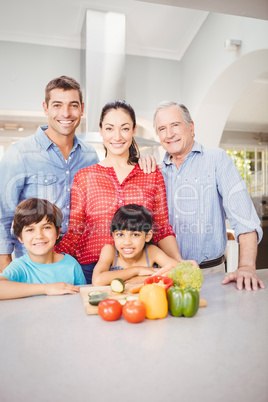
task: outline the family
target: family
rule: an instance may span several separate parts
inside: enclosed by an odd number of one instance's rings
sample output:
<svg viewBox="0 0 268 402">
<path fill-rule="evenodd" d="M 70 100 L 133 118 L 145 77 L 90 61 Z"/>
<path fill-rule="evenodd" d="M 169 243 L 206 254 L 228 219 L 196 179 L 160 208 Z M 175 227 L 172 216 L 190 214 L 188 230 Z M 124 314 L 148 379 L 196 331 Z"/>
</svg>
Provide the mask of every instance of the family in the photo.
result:
<svg viewBox="0 0 268 402">
<path fill-rule="evenodd" d="M 265 286 L 256 274 L 257 245 L 261 241 L 262 233 L 259 220 L 243 180 L 230 157 L 221 148 L 205 148 L 195 140 L 194 124 L 187 108 L 174 102 L 163 102 L 155 109 L 154 126 L 162 146 L 166 152 L 162 165 L 157 165 L 154 157 L 141 157 L 135 139 L 137 126 L 135 113 L 131 105 L 121 100 L 110 101 L 102 109 L 99 121 L 99 128 L 105 150 L 105 159 L 100 161 L 94 148 L 74 134 L 83 114 L 84 104 L 79 83 L 70 77 L 62 76 L 49 82 L 45 91 L 44 111 L 48 119 L 48 126 L 39 126 L 35 134 L 11 145 L 0 162 L 1 181 L 0 206 L 0 299 L 17 298 L 40 294 L 57 294 L 76 293 L 82 284 L 108 285 L 115 276 L 130 282 L 141 282 L 160 267 L 167 265 L 176 266 L 181 260 L 189 260 L 195 265 L 199 265 L 204 273 L 225 272 L 224 256 L 227 240 L 225 220 L 229 220 L 240 248 L 238 269 L 224 278 L 222 285 L 236 280 L 237 289 L 256 290 Z"/>
</svg>

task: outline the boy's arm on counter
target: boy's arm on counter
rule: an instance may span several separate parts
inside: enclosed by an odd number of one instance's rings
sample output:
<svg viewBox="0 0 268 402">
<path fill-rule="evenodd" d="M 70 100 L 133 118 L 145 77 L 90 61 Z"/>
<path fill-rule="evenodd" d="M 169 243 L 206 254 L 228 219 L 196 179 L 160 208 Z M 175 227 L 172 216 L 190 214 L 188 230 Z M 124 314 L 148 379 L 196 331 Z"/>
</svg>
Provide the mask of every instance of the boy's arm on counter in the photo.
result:
<svg viewBox="0 0 268 402">
<path fill-rule="evenodd" d="M 61 282 L 57 283 L 45 284 L 40 283 L 36 284 L 16 282 L 10 281 L 4 277 L 0 275 L 0 300 L 14 299 L 21 298 L 38 295 L 53 295 L 74 294 L 79 292 L 80 287 L 69 284 Z"/>
</svg>

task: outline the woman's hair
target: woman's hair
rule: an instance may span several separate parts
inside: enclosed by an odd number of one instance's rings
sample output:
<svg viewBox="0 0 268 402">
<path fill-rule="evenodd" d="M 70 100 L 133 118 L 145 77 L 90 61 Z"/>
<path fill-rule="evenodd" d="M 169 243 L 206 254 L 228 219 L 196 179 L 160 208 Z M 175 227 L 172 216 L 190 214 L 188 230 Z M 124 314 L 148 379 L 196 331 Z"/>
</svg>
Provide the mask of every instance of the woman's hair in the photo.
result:
<svg viewBox="0 0 268 402">
<path fill-rule="evenodd" d="M 140 205 L 133 204 L 129 204 L 119 208 L 114 215 L 110 227 L 110 234 L 117 230 L 122 231 L 120 230 L 136 231 L 148 233 L 152 228 L 152 218 L 150 212 L 144 207 Z"/>
<path fill-rule="evenodd" d="M 135 112 L 131 105 L 127 103 L 123 100 L 116 100 L 106 104 L 103 108 L 100 116 L 99 125 L 102 129 L 102 123 L 105 117 L 108 112 L 114 109 L 114 110 L 121 109 L 129 115 L 133 123 L 133 130 L 136 126 L 136 119 Z M 133 137 L 132 142 L 132 143 L 129 149 L 129 155 L 128 164 L 133 165 L 137 164 L 138 160 L 140 157 L 139 149 Z M 105 151 L 105 156 L 107 156 L 107 150 L 105 146 L 104 145 Z"/>
<path fill-rule="evenodd" d="M 184 121 L 187 125 L 190 125 L 192 121 L 192 118 L 189 111 L 185 105 L 176 103 L 177 102 L 169 101 L 162 101 L 157 107 L 154 114 L 153 120 L 153 124 L 156 132 L 157 132 L 156 121 L 156 116 L 159 110 L 172 106 L 175 106 L 181 111 L 182 117 Z"/>
<path fill-rule="evenodd" d="M 66 76 L 61 76 L 59 77 L 54 79 L 50 81 L 47 85 L 45 89 L 45 101 L 47 105 L 47 107 L 50 99 L 50 92 L 55 89 L 63 89 L 64 91 L 73 90 L 77 90 L 79 94 L 80 104 L 82 105 L 83 101 L 82 90 L 81 92 L 80 84 L 74 79 L 70 77 Z"/>
<path fill-rule="evenodd" d="M 45 216 L 48 222 L 52 223 L 55 225 L 58 235 L 62 222 L 63 215 L 60 209 L 55 205 L 46 200 L 42 199 L 34 198 L 29 198 L 19 203 L 15 211 L 13 223 L 13 228 L 14 234 L 18 237 L 20 237 L 22 231 L 25 226 L 31 225 L 35 223 L 39 223 Z"/>
</svg>

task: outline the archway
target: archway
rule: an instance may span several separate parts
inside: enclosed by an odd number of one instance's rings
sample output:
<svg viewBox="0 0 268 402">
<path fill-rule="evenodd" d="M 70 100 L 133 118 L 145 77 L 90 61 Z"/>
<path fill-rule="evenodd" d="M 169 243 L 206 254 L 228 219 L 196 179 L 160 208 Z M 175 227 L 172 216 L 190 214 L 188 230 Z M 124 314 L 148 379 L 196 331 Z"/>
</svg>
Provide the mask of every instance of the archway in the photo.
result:
<svg viewBox="0 0 268 402">
<path fill-rule="evenodd" d="M 201 104 L 196 115 L 195 122 L 195 126 L 197 137 L 197 141 L 202 143 L 204 146 L 213 147 L 219 145 L 222 133 L 229 115 L 236 101 L 243 93 L 249 84 L 268 69 L 268 49 L 264 49 L 249 53 L 236 61 L 221 74 L 211 87 Z"/>
</svg>

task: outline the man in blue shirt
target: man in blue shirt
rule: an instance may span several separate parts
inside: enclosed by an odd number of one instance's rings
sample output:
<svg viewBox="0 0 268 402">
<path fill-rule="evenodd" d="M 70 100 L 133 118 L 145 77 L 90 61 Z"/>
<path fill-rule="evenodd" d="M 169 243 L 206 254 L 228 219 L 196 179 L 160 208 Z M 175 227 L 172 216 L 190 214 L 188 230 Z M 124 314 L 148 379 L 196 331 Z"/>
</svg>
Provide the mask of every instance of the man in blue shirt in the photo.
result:
<svg viewBox="0 0 268 402">
<path fill-rule="evenodd" d="M 244 285 L 247 290 L 263 288 L 263 284 L 256 275 L 256 265 L 257 245 L 263 236 L 260 222 L 243 180 L 232 160 L 225 151 L 219 148 L 205 148 L 194 140 L 194 124 L 187 108 L 183 105 L 179 105 L 173 102 L 163 102 L 157 109 L 154 116 L 154 126 L 163 148 L 167 151 L 164 158 L 162 172 L 166 183 L 169 217 L 170 222 L 176 235 L 179 249 L 184 260 L 195 259 L 203 270 L 210 269 L 216 267 L 224 267 L 224 253 L 227 242 L 225 221 L 227 217 L 233 229 L 240 248 L 239 263 L 237 271 L 225 277 L 223 284 L 227 283 L 233 280 L 237 281 L 237 288 L 242 289 Z"/>
<path fill-rule="evenodd" d="M 63 213 L 62 236 L 67 232 L 69 222 L 71 186 L 76 172 L 85 167 L 98 163 L 99 159 L 96 152 L 92 146 L 80 140 L 75 134 L 75 130 L 79 126 L 84 107 L 80 85 L 73 78 L 62 76 L 49 82 L 46 87 L 43 106 L 45 114 L 48 118 L 48 126 L 39 126 L 35 134 L 20 141 L 10 146 L 6 152 L 0 164 L 0 272 L 11 262 L 11 254 L 14 250 L 16 258 L 26 253 L 24 246 L 16 239 L 11 230 L 15 209 L 20 202 L 28 198 L 35 197 L 46 199 L 58 206 Z"/>
</svg>

